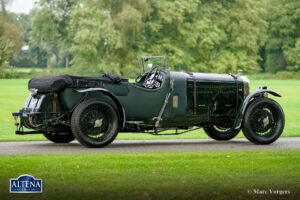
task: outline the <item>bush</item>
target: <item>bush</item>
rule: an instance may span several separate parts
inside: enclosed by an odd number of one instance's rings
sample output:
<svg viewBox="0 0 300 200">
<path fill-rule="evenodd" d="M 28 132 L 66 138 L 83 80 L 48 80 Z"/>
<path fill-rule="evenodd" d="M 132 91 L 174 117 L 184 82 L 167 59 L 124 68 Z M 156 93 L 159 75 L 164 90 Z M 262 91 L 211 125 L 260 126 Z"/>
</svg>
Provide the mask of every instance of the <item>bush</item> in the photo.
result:
<svg viewBox="0 0 300 200">
<path fill-rule="evenodd" d="M 0 38 L 0 78 L 12 78 L 14 73 L 13 69 L 9 66 L 9 60 L 12 54 L 14 46 L 14 43 L 1 37 Z"/>
<path fill-rule="evenodd" d="M 263 73 L 247 75 L 246 73 L 246 75 L 249 79 L 256 80 L 274 79 L 280 80 L 295 79 L 293 80 L 298 79 L 300 80 L 300 71 L 298 72 L 284 71 L 280 71 L 275 74 L 276 73 Z"/>
<path fill-rule="evenodd" d="M 279 71 L 281 72 L 277 72 L 276 75 L 277 79 L 300 79 L 300 71 L 296 72 L 288 71 Z"/>
<path fill-rule="evenodd" d="M 8 62 L 5 62 L 5 64 L 4 62 L 0 68 L 0 77 L 1 79 L 6 78 L 15 78 L 16 76 L 16 72 L 13 68 L 9 66 Z"/>
</svg>

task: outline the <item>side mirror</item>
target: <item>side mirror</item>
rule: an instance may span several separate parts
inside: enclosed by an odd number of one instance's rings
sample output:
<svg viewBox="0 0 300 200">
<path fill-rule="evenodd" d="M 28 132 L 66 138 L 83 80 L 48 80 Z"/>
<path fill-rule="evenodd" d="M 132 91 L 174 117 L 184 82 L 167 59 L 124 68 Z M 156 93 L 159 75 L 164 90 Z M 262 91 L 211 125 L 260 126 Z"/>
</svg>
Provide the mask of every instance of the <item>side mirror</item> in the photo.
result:
<svg viewBox="0 0 300 200">
<path fill-rule="evenodd" d="M 147 66 L 148 68 L 152 68 L 153 64 L 151 63 L 150 62 Z"/>
</svg>

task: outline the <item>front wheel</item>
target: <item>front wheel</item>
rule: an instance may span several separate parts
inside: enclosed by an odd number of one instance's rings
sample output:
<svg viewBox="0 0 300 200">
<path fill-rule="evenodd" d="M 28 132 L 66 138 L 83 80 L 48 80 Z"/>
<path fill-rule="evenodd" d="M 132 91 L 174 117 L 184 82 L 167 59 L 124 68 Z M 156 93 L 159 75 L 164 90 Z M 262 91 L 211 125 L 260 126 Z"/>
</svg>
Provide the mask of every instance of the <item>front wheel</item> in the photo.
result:
<svg viewBox="0 0 300 200">
<path fill-rule="evenodd" d="M 45 133 L 43 134 L 48 140 L 53 142 L 56 143 L 68 143 L 74 140 L 75 138 L 72 133 L 73 132 L 54 132 L 52 133 Z"/>
<path fill-rule="evenodd" d="M 71 118 L 71 127 L 75 137 L 80 143 L 86 146 L 91 147 L 103 147 L 109 144 L 114 140 L 118 133 L 119 129 L 119 118 L 118 113 L 111 104 L 107 102 L 100 99 L 89 99 L 79 104 L 74 111 Z"/>
<path fill-rule="evenodd" d="M 240 129 L 224 128 L 216 126 L 211 126 L 203 128 L 207 135 L 213 139 L 221 141 L 226 141 L 231 139 L 235 137 L 240 131 Z"/>
<path fill-rule="evenodd" d="M 271 99 L 267 98 L 260 98 L 253 101 L 247 109 L 244 118 L 242 129 L 244 134 L 247 139 L 253 143 L 258 144 L 268 144 L 272 143 L 278 139 L 282 133 L 284 128 L 285 122 L 285 118 L 284 113 L 280 105 L 275 101 Z"/>
</svg>

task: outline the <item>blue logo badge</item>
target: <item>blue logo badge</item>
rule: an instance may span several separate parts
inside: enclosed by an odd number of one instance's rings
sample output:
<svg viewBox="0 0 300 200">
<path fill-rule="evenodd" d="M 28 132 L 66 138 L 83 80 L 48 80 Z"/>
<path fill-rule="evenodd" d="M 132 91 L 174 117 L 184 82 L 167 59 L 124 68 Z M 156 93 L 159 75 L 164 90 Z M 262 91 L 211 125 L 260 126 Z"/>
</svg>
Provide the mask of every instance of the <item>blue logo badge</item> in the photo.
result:
<svg viewBox="0 0 300 200">
<path fill-rule="evenodd" d="M 16 179 L 10 179 L 10 193 L 42 193 L 42 179 L 35 179 L 33 176 L 25 174 L 20 176 Z"/>
</svg>

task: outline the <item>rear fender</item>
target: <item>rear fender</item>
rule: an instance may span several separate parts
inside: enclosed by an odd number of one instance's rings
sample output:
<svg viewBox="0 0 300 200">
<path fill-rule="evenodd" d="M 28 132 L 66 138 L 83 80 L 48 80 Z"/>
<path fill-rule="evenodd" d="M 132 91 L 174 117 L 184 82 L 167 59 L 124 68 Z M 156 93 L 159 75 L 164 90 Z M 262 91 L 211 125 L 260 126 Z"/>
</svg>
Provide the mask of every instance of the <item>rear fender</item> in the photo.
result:
<svg viewBox="0 0 300 200">
<path fill-rule="evenodd" d="M 266 93 L 268 93 L 272 95 L 277 97 L 281 97 L 281 95 L 276 92 L 272 90 L 260 88 L 250 94 L 246 97 L 243 103 L 240 107 L 236 118 L 234 124 L 234 129 L 239 129 L 241 126 L 243 120 L 244 114 L 249 104 L 252 100 L 253 99 L 265 96 Z"/>
<path fill-rule="evenodd" d="M 101 88 L 91 88 L 87 89 L 83 89 L 81 90 L 79 89 L 73 90 L 80 93 L 96 92 L 100 92 L 110 97 L 114 102 L 117 106 L 120 116 L 122 126 L 122 130 L 124 128 L 125 124 L 125 113 L 124 109 L 116 96 L 112 93 L 105 89 Z"/>
</svg>

